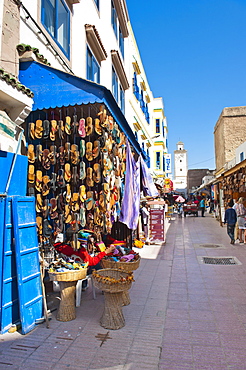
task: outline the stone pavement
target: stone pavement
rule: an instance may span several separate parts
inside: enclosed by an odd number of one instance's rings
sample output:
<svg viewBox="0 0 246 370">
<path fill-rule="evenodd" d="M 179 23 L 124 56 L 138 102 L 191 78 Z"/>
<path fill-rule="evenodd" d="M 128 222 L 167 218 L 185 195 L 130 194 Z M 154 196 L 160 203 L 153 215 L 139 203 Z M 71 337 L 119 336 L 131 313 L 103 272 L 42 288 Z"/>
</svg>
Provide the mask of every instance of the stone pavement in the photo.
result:
<svg viewBox="0 0 246 370">
<path fill-rule="evenodd" d="M 55 310 L 48 330 L 43 323 L 25 337 L 17 333 L 0 335 L 0 369 L 33 369 L 37 370 L 52 369 L 62 370 L 66 369 L 135 370 L 141 369 L 157 370 L 226 369 L 246 370 L 246 245 L 236 243 L 233 247 L 229 242 L 225 227 L 220 227 L 219 223 L 210 215 L 206 214 L 205 218 L 190 216 L 180 219 L 174 219 L 170 221 L 165 245 L 158 244 L 150 245 L 138 250 L 142 258 L 139 269 L 135 273 L 135 282 L 130 291 L 131 305 L 123 307 L 126 326 L 118 330 L 107 330 L 101 327 L 99 322 L 103 309 L 104 296 L 97 290 L 96 300 L 93 300 L 91 288 L 82 293 L 81 306 L 76 309 L 77 315 L 75 320 L 68 322 L 60 322 L 55 319 Z M 240 261 L 240 265 L 224 265 L 202 264 L 201 257 L 235 257 Z M 98 334 L 105 336 L 106 340 L 103 342 L 97 338 Z M 53 294 L 51 298 L 58 303 L 57 294 Z"/>
</svg>

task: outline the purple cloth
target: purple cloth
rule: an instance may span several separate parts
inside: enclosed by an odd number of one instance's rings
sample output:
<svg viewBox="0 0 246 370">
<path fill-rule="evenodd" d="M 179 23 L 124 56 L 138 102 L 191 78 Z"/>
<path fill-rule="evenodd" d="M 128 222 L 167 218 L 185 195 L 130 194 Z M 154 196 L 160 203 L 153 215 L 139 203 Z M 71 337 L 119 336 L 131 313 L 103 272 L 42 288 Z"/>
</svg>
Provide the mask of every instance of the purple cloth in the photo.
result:
<svg viewBox="0 0 246 370">
<path fill-rule="evenodd" d="M 142 173 L 142 182 L 143 192 L 144 196 L 148 196 L 155 197 L 159 196 L 159 194 L 155 185 L 153 181 L 152 177 L 148 168 L 141 155 L 140 156 L 140 162 Z"/>
<path fill-rule="evenodd" d="M 131 151 L 130 146 L 127 140 L 126 149 L 126 166 L 125 185 L 120 216 L 119 221 L 127 225 L 128 228 L 134 230 L 137 228 L 140 206 L 140 156 L 136 162 Z"/>
</svg>

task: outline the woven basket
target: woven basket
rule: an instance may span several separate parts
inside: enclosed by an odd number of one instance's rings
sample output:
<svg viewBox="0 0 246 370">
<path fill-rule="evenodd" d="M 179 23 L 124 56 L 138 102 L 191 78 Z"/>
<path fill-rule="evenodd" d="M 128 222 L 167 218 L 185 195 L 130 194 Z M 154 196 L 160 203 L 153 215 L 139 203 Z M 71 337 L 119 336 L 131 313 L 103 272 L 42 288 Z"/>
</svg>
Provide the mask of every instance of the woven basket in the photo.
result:
<svg viewBox="0 0 246 370">
<path fill-rule="evenodd" d="M 75 281 L 80 280 L 86 278 L 87 274 L 87 268 L 84 268 L 80 270 L 72 270 L 64 272 L 49 272 L 49 276 L 51 281 Z"/>
<path fill-rule="evenodd" d="M 121 269 L 127 272 L 131 272 L 135 270 L 139 267 L 140 261 L 140 255 L 138 259 L 138 260 L 131 262 L 118 262 L 108 259 L 103 258 L 101 261 L 101 264 L 104 269 L 108 268 Z"/>
<path fill-rule="evenodd" d="M 129 290 L 131 286 L 132 282 L 132 280 L 122 282 L 114 283 L 113 284 L 104 280 L 104 281 L 99 280 L 94 274 L 92 274 L 93 282 L 95 287 L 105 292 L 112 293 L 117 293 Z M 96 274 L 98 274 L 103 277 L 109 277 L 118 280 L 122 277 L 126 278 L 126 277 L 131 275 L 127 272 L 122 270 L 114 269 L 106 268 L 108 269 L 103 269 L 95 271 Z"/>
</svg>

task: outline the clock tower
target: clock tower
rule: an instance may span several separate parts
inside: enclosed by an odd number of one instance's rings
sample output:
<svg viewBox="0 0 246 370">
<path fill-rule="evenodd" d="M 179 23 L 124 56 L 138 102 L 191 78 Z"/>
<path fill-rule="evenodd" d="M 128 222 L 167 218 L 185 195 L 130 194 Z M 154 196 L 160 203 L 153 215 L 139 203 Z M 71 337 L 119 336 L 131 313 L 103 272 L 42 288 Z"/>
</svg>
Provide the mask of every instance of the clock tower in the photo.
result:
<svg viewBox="0 0 246 370">
<path fill-rule="evenodd" d="M 174 181 L 175 189 L 186 194 L 187 190 L 187 175 L 188 167 L 187 154 L 187 150 L 184 149 L 184 143 L 180 141 L 176 144 L 177 148 L 174 152 L 174 174 L 175 178 Z"/>
</svg>

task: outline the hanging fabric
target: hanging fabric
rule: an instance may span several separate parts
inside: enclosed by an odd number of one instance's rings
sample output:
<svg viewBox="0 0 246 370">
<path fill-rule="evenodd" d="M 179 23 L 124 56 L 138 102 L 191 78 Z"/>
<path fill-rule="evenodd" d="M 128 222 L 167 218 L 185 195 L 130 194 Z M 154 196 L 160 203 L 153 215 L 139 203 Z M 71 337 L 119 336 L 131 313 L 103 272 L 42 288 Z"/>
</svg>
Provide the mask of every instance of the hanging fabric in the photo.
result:
<svg viewBox="0 0 246 370">
<path fill-rule="evenodd" d="M 135 162 L 128 140 L 126 146 L 126 165 L 125 186 L 124 193 L 119 221 L 127 225 L 128 228 L 134 230 L 137 228 L 139 214 L 140 204 L 140 155 L 137 162 L 136 160 Z"/>
<path fill-rule="evenodd" d="M 151 175 L 148 168 L 141 155 L 140 156 L 140 163 L 142 174 L 142 183 L 144 196 L 156 197 L 160 195 L 159 194 L 156 187 L 154 183 Z"/>
</svg>

